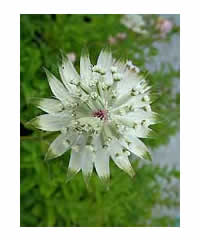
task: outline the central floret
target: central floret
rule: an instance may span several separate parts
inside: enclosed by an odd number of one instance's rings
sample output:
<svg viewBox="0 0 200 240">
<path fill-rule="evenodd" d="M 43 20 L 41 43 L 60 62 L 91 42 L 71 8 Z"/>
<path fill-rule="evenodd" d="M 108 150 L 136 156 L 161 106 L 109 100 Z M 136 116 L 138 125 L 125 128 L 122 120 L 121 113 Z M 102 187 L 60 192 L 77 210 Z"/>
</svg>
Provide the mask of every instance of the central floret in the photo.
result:
<svg viewBox="0 0 200 240">
<path fill-rule="evenodd" d="M 107 114 L 107 110 L 98 110 L 94 112 L 93 111 L 93 115 L 92 113 L 93 117 L 101 118 L 99 119 L 103 120 L 107 120 L 108 118 Z"/>
</svg>

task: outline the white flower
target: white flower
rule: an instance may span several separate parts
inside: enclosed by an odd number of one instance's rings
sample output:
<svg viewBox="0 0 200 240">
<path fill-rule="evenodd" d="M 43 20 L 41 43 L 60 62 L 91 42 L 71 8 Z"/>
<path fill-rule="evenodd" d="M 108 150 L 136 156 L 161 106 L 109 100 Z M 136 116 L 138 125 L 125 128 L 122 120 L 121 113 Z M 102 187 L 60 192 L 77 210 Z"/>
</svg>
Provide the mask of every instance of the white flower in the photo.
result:
<svg viewBox="0 0 200 240">
<path fill-rule="evenodd" d="M 117 166 L 133 177 L 135 173 L 129 161 L 130 152 L 141 158 L 150 159 L 150 154 L 148 149 L 140 139 L 152 136 L 152 130 L 148 127 L 157 122 L 157 114 L 151 111 L 151 103 L 150 88 L 131 62 L 124 63 L 113 59 L 111 53 L 106 50 L 102 50 L 97 61 L 97 65 L 92 66 L 87 52 L 81 56 L 80 65 L 80 76 L 76 71 L 70 60 L 64 57 L 62 64 L 59 69 L 62 82 L 47 70 L 46 71 L 47 76 L 54 98 L 49 98 L 39 99 L 35 105 L 47 113 L 34 118 L 31 122 L 35 127 L 45 131 L 59 131 L 60 134 L 51 144 L 46 155 L 46 160 L 58 157 L 65 153 L 67 150 L 71 149 L 71 155 L 68 170 L 69 176 L 82 170 L 85 180 L 91 175 L 94 167 L 98 175 L 102 179 L 108 179 L 110 174 L 109 165 L 110 157 L 115 162 Z"/>
<path fill-rule="evenodd" d="M 128 15 L 124 15 L 121 20 L 121 23 L 134 32 L 141 34 L 145 34 L 148 32 L 143 28 L 145 27 L 145 23 L 142 16 L 141 15 L 133 14 L 126 14 Z"/>
</svg>

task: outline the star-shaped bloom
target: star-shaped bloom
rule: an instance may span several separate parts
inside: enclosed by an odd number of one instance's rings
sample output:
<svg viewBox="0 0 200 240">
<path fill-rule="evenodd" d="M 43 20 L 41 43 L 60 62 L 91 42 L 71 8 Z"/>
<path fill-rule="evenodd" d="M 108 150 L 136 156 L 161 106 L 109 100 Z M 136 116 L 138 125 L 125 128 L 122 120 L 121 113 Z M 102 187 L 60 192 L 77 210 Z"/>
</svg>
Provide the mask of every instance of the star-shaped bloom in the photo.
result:
<svg viewBox="0 0 200 240">
<path fill-rule="evenodd" d="M 157 114 L 152 111 L 150 105 L 152 101 L 150 93 L 150 88 L 143 77 L 139 72 L 139 68 L 133 65 L 131 61 L 123 62 L 113 59 L 110 51 L 102 50 L 97 60 L 97 64 L 93 66 L 90 61 L 89 56 L 86 52 L 81 56 L 80 63 L 80 75 L 78 74 L 70 60 L 64 56 L 61 64 L 59 67 L 61 81 L 56 78 L 53 74 L 46 70 L 47 76 L 51 90 L 54 96 L 53 98 L 43 98 L 37 100 L 37 106 L 46 113 L 35 118 L 30 122 L 36 127 L 44 131 L 57 131 L 61 134 L 50 144 L 46 157 L 47 160 L 59 157 L 71 148 L 71 154 L 68 169 L 68 175 L 78 173 L 81 169 L 85 179 L 91 176 L 94 167 L 98 175 L 102 180 L 108 179 L 110 174 L 109 163 L 111 158 L 118 167 L 126 172 L 132 177 L 135 175 L 134 171 L 129 160 L 130 155 L 133 154 L 144 159 L 151 159 L 150 153 L 146 146 L 139 138 L 146 138 L 152 136 L 152 130 L 148 127 L 157 122 Z"/>
</svg>

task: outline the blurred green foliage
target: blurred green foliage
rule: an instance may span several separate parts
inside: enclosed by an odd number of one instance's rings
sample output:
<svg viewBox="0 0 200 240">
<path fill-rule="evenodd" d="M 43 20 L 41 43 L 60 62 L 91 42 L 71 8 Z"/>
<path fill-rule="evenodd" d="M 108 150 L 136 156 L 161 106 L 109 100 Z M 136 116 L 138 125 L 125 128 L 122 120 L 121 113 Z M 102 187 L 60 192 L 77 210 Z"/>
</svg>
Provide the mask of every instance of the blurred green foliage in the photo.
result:
<svg viewBox="0 0 200 240">
<path fill-rule="evenodd" d="M 179 206 L 178 200 L 167 197 L 163 199 L 162 186 L 158 180 L 158 176 L 168 181 L 172 178 L 179 178 L 179 172 L 173 169 L 163 168 L 150 164 L 140 167 L 137 159 L 132 162 L 137 174 L 133 181 L 111 162 L 111 177 L 110 190 L 106 191 L 95 174 L 92 176 L 90 190 L 87 189 L 80 173 L 70 182 L 66 183 L 66 172 L 69 160 L 70 152 L 59 158 L 46 163 L 43 161 L 44 155 L 53 136 L 37 130 L 27 129 L 25 123 L 41 112 L 30 105 L 32 97 L 45 97 L 52 95 L 42 67 L 46 67 L 58 76 L 57 64 L 59 60 L 60 49 L 66 53 L 74 52 L 77 59 L 75 63 L 77 69 L 79 69 L 79 60 L 82 48 L 86 45 L 89 50 L 92 61 L 94 63 L 101 49 L 108 44 L 108 37 L 124 31 L 127 35 L 125 40 L 120 40 L 115 44 L 110 46 L 112 50 L 114 57 L 129 58 L 144 71 L 145 61 L 150 59 L 158 53 L 152 44 L 157 38 L 155 27 L 149 26 L 149 36 L 143 36 L 132 32 L 120 24 L 120 15 L 72 15 L 21 15 L 21 52 L 20 61 L 21 92 L 20 96 L 21 100 L 21 187 L 21 226 L 144 226 L 175 226 L 177 220 L 166 216 L 152 217 L 152 209 L 156 204 L 169 207 Z M 162 68 L 147 77 L 158 95 L 152 108 L 161 114 L 163 121 L 154 127 L 158 135 L 156 139 L 145 141 L 150 147 L 154 148 L 167 143 L 171 135 L 175 134 L 179 127 L 179 94 L 174 95 L 172 90 L 174 77 L 179 77 L 179 73 L 169 64 L 169 71 L 165 72 Z M 156 19 L 157 15 L 148 15 L 146 19 Z M 178 31 L 176 27 L 172 32 L 165 41 Z M 145 47 L 149 47 L 148 56 L 144 52 Z"/>
</svg>

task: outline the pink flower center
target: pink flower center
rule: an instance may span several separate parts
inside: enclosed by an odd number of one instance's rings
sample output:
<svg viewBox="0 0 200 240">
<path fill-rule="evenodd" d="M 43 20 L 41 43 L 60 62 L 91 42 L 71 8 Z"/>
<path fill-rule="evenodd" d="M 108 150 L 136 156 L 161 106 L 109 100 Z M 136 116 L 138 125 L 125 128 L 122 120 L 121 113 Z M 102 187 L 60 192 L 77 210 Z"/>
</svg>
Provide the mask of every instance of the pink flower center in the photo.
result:
<svg viewBox="0 0 200 240">
<path fill-rule="evenodd" d="M 108 118 L 107 114 L 107 110 L 98 110 L 94 112 L 93 111 L 93 115 L 92 113 L 93 117 L 97 117 L 101 119 L 102 120 L 107 120 Z"/>
</svg>

